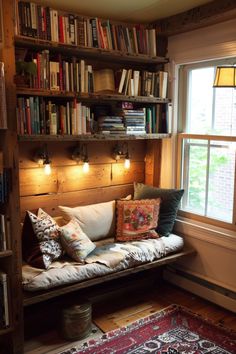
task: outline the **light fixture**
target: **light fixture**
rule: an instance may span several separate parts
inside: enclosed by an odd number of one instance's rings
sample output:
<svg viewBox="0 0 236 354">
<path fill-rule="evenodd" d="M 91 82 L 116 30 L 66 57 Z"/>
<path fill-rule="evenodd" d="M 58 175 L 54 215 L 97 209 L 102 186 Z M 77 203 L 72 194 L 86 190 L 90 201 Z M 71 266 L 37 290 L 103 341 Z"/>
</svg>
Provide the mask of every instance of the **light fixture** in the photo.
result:
<svg viewBox="0 0 236 354">
<path fill-rule="evenodd" d="M 35 163 L 36 161 L 40 167 L 43 166 L 44 166 L 44 172 L 46 175 L 50 175 L 51 173 L 51 161 L 49 157 L 47 146 L 45 143 L 44 147 L 39 149 L 36 153 L 34 159 Z"/>
<path fill-rule="evenodd" d="M 46 157 L 43 164 L 44 164 L 44 172 L 46 175 L 50 175 L 51 173 L 51 160 L 50 162 L 49 157 Z"/>
<path fill-rule="evenodd" d="M 232 88 L 236 87 L 236 66 L 234 65 L 226 65 L 222 66 L 217 66 L 215 76 L 213 87 Z"/>
<path fill-rule="evenodd" d="M 78 165 L 79 164 L 81 160 L 83 163 L 83 165 L 82 169 L 84 173 L 88 173 L 89 171 L 89 162 L 87 150 L 87 145 L 85 144 L 81 144 L 83 145 L 78 144 L 74 150 L 72 154 L 72 159 L 76 161 Z"/>
<path fill-rule="evenodd" d="M 117 161 L 121 159 L 124 159 L 124 167 L 127 169 L 131 168 L 130 167 L 130 158 L 128 149 L 128 145 L 127 142 L 126 142 L 121 145 L 117 143 L 113 149 L 112 154 L 113 158 Z"/>
</svg>

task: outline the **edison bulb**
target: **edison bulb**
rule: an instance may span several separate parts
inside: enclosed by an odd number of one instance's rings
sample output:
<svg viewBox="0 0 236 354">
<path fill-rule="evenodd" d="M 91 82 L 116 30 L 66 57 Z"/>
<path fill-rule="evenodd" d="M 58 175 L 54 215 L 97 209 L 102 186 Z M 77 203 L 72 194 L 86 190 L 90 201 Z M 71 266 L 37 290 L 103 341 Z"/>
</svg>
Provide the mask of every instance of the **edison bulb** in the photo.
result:
<svg viewBox="0 0 236 354">
<path fill-rule="evenodd" d="M 130 167 L 130 159 L 128 159 L 126 158 L 124 162 L 124 167 L 127 169 L 131 168 Z"/>
<path fill-rule="evenodd" d="M 89 162 L 85 162 L 84 161 L 83 166 L 82 168 L 84 173 L 88 173 L 89 171 Z"/>
<path fill-rule="evenodd" d="M 48 163 L 44 165 L 44 172 L 46 175 L 50 175 L 51 173 L 51 165 L 52 164 Z"/>
</svg>

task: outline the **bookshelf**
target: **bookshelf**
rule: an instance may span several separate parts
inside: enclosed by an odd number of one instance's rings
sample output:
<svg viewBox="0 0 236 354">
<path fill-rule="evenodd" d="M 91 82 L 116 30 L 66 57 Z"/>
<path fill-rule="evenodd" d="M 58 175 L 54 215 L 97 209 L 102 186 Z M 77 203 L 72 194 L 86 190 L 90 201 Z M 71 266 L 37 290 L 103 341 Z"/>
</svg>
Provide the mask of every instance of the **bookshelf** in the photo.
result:
<svg viewBox="0 0 236 354">
<path fill-rule="evenodd" d="M 20 135 L 45 134 L 46 128 L 34 128 L 32 121 L 37 120 L 36 125 L 51 125 L 42 121 L 55 120 L 57 125 L 52 129 L 54 133 L 76 135 L 80 138 L 81 133 L 87 133 L 79 129 L 73 129 L 78 121 L 86 119 L 86 126 L 92 125 L 88 132 L 97 133 L 92 124 L 98 119 L 93 112 L 95 104 L 110 104 L 113 110 L 114 105 L 123 102 L 129 102 L 133 104 L 132 109 L 151 109 L 149 113 L 144 112 L 142 135 L 145 130 L 147 134 L 170 133 L 170 127 L 167 127 L 169 110 L 160 107 L 168 107 L 167 88 L 168 74 L 163 69 L 163 65 L 168 62 L 166 56 L 166 41 L 155 29 L 148 26 L 115 22 L 95 17 L 85 17 L 78 14 L 73 14 L 26 1 L 17 1 L 15 9 L 17 15 L 15 29 L 14 44 L 16 55 L 16 85 L 18 122 Z M 31 64 L 31 72 L 28 76 L 28 81 L 21 83 L 23 77 L 27 80 L 27 68 Z M 98 89 L 96 82 L 100 85 L 103 80 L 108 81 Z M 117 114 L 113 112 L 108 113 L 113 117 Z M 49 111 L 50 118 L 45 118 Z M 46 135 L 51 135 L 50 128 Z M 84 118 L 84 110 L 88 112 Z M 165 123 L 162 118 L 166 114 Z M 33 111 L 36 104 L 36 114 Z M 124 133 L 130 130 L 124 128 Z"/>
<path fill-rule="evenodd" d="M 7 347 L 7 353 L 22 354 L 24 341 L 23 300 L 21 278 L 22 257 L 21 252 L 21 236 L 20 223 L 22 219 L 22 206 L 29 201 L 37 204 L 44 201 L 44 197 L 51 197 L 55 191 L 55 181 L 52 181 L 53 191 L 47 189 L 45 195 L 42 190 L 34 192 L 34 186 L 25 188 L 24 184 L 20 179 L 24 173 L 37 174 L 37 170 L 32 161 L 31 150 L 46 142 L 56 155 L 65 148 L 71 148 L 70 143 L 89 143 L 92 147 L 95 176 L 90 177 L 84 182 L 80 182 L 82 186 L 82 192 L 92 200 L 92 194 L 102 188 L 107 194 L 118 195 L 121 189 L 125 193 L 130 190 L 131 178 L 137 177 L 142 182 L 144 177 L 151 183 L 155 180 L 155 186 L 159 183 L 159 169 L 161 149 L 161 140 L 170 137 L 170 130 L 147 132 L 140 134 L 101 134 L 94 130 L 88 134 L 66 134 L 35 133 L 27 134 L 19 129 L 19 123 L 16 111 L 20 98 L 24 104 L 28 98 L 34 103 L 38 100 L 42 102 L 50 102 L 61 105 L 75 101 L 89 108 L 92 115 L 99 104 L 113 108 L 121 107 L 122 102 L 130 103 L 133 110 L 145 110 L 154 107 L 166 107 L 171 101 L 166 97 L 139 94 L 142 88 L 140 86 L 136 95 L 130 93 L 128 88 L 126 94 L 117 92 L 118 84 L 113 92 L 81 92 L 81 89 L 75 90 L 55 89 L 16 85 L 16 63 L 19 52 L 27 51 L 27 60 L 32 59 L 37 63 L 37 55 L 49 50 L 50 61 L 59 62 L 60 56 L 65 62 L 72 63 L 71 58 L 76 58 L 76 63 L 80 64 L 82 59 L 95 70 L 110 68 L 114 74 L 120 71 L 121 75 L 124 69 L 130 72 L 139 71 L 141 77 L 143 72 L 157 73 L 164 70 L 164 66 L 168 61 L 165 56 L 166 46 L 165 39 L 157 37 L 156 50 L 150 44 L 150 50 L 144 50 L 139 44 L 135 45 L 135 31 L 148 35 L 144 27 L 109 22 L 114 31 L 119 30 L 127 33 L 128 42 L 134 42 L 131 46 L 126 47 L 126 43 L 116 44 L 113 37 L 113 44 L 101 44 L 95 48 L 93 36 L 93 46 L 69 43 L 23 35 L 22 31 L 15 31 L 19 24 L 17 1 L 11 0 L 2 0 L 2 10 L 4 14 L 3 27 L 7 29 L 4 34 L 4 44 L 0 51 L 2 60 L 5 64 L 6 98 L 6 104 L 8 116 L 8 129 L 0 130 L 0 147 L 4 153 L 5 166 L 11 170 L 11 185 L 8 201 L 4 206 L 4 210 L 10 222 L 10 232 L 11 246 L 5 250 L 0 252 L 0 267 L 8 274 L 9 282 L 9 295 L 10 327 L 5 329 L 0 329 L 0 347 L 3 342 Z M 114 164 L 113 175 L 121 167 L 113 161 L 108 152 L 112 143 L 126 141 L 130 144 L 135 160 L 132 172 L 128 174 L 117 173 L 117 178 L 110 183 L 110 165 Z M 60 171 L 71 170 L 75 167 L 71 162 L 66 161 L 66 166 L 61 166 L 66 158 L 59 156 L 55 165 Z M 30 36 L 34 28 L 31 20 L 26 27 Z M 68 188 L 68 195 L 76 192 L 72 183 Z M 56 10 L 58 16 L 67 17 L 67 13 Z M 90 19 L 83 16 L 83 21 L 88 25 Z M 56 185 L 64 184 L 63 189 L 67 188 L 66 183 L 58 181 Z M 146 164 L 149 168 L 149 172 L 144 171 Z M 104 27 L 108 27 L 108 22 L 104 20 Z M 29 2 L 25 1 L 22 6 L 28 6 Z M 12 14 L 16 14 L 16 21 L 14 21 Z M 51 189 L 51 176 L 48 185 Z M 68 172 L 67 181 L 72 173 Z M 39 4 L 39 9 L 44 8 Z M 73 18 L 78 20 L 80 16 Z M 150 35 L 153 38 L 153 30 Z M 131 85 L 128 80 L 127 86 Z"/>
</svg>

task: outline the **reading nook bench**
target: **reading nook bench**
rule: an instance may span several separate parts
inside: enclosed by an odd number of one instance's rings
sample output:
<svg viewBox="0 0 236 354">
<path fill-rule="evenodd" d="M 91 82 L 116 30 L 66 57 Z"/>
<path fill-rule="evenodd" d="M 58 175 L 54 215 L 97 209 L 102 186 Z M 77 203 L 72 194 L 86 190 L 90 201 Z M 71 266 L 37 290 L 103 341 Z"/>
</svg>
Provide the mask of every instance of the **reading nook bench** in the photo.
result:
<svg viewBox="0 0 236 354">
<path fill-rule="evenodd" d="M 180 200 L 183 194 L 182 190 L 168 190 L 151 187 L 137 182 L 134 186 L 134 199 L 120 200 L 75 207 L 60 206 L 61 217 L 53 219 L 40 208 L 37 215 L 27 211 L 23 227 L 22 237 L 23 243 L 23 257 L 27 263 L 23 264 L 23 275 L 24 305 L 29 305 L 97 284 L 170 263 L 194 252 L 185 248 L 183 238 L 171 233 Z"/>
</svg>

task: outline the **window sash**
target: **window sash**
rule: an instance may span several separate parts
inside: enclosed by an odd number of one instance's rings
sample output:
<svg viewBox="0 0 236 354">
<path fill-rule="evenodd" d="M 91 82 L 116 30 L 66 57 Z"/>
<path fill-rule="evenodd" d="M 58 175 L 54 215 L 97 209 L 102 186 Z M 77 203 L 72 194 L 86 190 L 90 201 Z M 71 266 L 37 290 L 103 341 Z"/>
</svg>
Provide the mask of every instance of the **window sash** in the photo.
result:
<svg viewBox="0 0 236 354">
<path fill-rule="evenodd" d="M 183 140 L 185 139 L 202 140 L 206 140 L 206 144 L 209 150 L 211 141 L 233 142 L 236 142 L 236 136 L 230 136 L 208 135 L 203 135 L 183 133 L 178 133 L 178 162 L 177 181 L 177 185 L 181 188 L 181 182 L 182 176 L 185 171 L 183 170 L 184 166 L 182 162 L 183 152 Z M 232 223 L 230 223 L 211 218 L 207 216 L 200 215 L 189 211 L 183 210 L 179 210 L 179 215 L 218 226 L 228 229 L 236 231 L 236 164 L 235 162 L 234 181 L 234 192 L 233 205 L 233 218 Z M 206 176 L 206 181 L 208 181 L 208 176 Z M 205 200 L 205 208 L 207 202 Z M 188 167 L 186 165 L 186 170 Z M 189 162 L 189 159 L 186 160 Z M 209 164 L 209 160 L 207 163 Z"/>
</svg>

